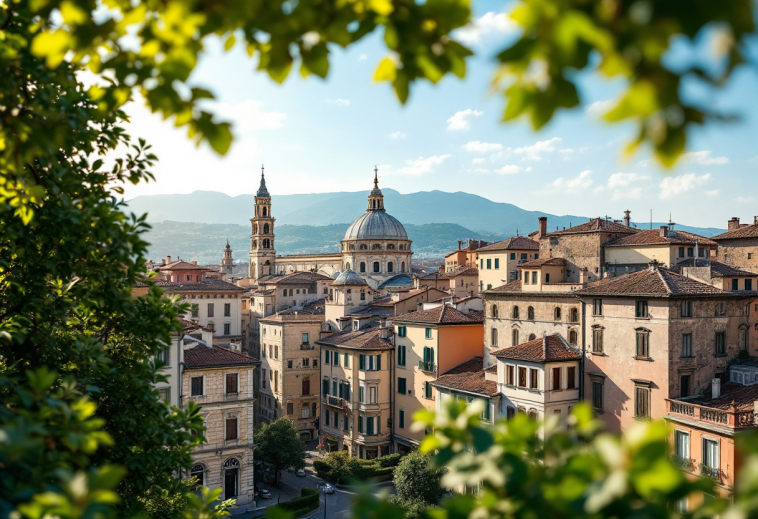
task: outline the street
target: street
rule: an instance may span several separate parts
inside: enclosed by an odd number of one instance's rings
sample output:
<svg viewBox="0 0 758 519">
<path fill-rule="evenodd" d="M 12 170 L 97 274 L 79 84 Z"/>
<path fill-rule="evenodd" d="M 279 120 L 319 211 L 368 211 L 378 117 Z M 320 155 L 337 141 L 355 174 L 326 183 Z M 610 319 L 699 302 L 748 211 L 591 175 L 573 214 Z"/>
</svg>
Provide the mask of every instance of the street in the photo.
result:
<svg viewBox="0 0 758 519">
<path fill-rule="evenodd" d="M 311 458 L 306 458 L 305 477 L 297 477 L 294 472 L 283 471 L 280 479 L 279 488 L 267 484 L 265 488 L 271 492 L 273 498 L 266 500 L 259 500 L 257 504 L 258 509 L 274 505 L 278 503 L 299 497 L 301 489 L 308 488 L 319 490 L 324 481 L 316 476 L 313 466 L 313 460 L 318 458 L 318 451 L 309 451 Z M 349 509 L 351 505 L 354 492 L 348 489 L 340 489 L 335 486 L 335 494 L 321 494 L 321 506 L 306 516 L 318 518 L 320 514 L 331 519 L 343 519 L 349 516 Z M 251 516 L 251 505 L 236 507 L 232 512 L 232 517 L 243 519 Z M 390 483 L 385 483 L 376 489 L 376 495 L 383 491 L 395 492 L 394 486 Z M 326 515 L 324 515 L 324 498 L 326 498 Z"/>
</svg>

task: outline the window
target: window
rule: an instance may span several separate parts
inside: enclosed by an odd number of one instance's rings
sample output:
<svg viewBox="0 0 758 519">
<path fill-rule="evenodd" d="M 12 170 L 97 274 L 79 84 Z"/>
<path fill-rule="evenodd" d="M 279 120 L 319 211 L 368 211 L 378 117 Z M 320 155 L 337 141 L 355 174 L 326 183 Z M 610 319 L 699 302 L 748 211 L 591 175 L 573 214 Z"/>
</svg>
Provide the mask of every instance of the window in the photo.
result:
<svg viewBox="0 0 758 519">
<path fill-rule="evenodd" d="M 497 346 L 498 342 L 498 331 L 495 327 L 491 328 L 491 346 Z"/>
<path fill-rule="evenodd" d="M 226 394 L 238 394 L 238 373 L 227 373 L 226 376 Z"/>
<path fill-rule="evenodd" d="M 326 364 L 326 365 L 330 364 L 330 352 L 329 350 L 325 350 L 324 353 L 324 364 Z"/>
<path fill-rule="evenodd" d="M 513 319 L 519 319 L 519 308 L 518 306 L 514 306 L 512 311 L 512 315 Z"/>
<path fill-rule="evenodd" d="M 675 455 L 681 458 L 689 460 L 690 458 L 690 434 L 686 432 L 678 430 L 675 430 L 674 435 L 674 451 Z"/>
<path fill-rule="evenodd" d="M 603 353 L 603 328 L 599 327 L 595 327 L 593 330 L 592 349 L 592 353 L 601 354 Z"/>
<path fill-rule="evenodd" d="M 738 286 L 738 279 L 732 279 L 731 282 L 731 289 L 736 291 L 739 287 Z"/>
<path fill-rule="evenodd" d="M 399 411 L 398 427 L 403 430 L 405 426 L 405 412 L 403 408 L 400 408 Z"/>
<path fill-rule="evenodd" d="M 561 319 L 561 309 L 560 307 L 556 307 L 554 311 L 554 320 L 556 321 L 560 321 Z"/>
<path fill-rule="evenodd" d="M 568 367 L 567 370 L 567 389 L 576 389 L 576 367 Z"/>
<path fill-rule="evenodd" d="M 373 265 L 373 272 L 375 273 L 379 273 L 380 271 L 380 263 L 378 262 L 374 262 Z"/>
<path fill-rule="evenodd" d="M 406 364 L 406 346 L 404 345 L 398 345 L 397 348 L 397 362 L 398 366 L 405 366 Z"/>
<path fill-rule="evenodd" d="M 427 327 L 426 329 L 425 327 L 425 338 L 428 339 L 432 339 L 432 328 Z"/>
<path fill-rule="evenodd" d="M 635 386 L 635 399 L 634 403 L 635 407 L 635 412 L 634 416 L 637 418 L 650 418 L 650 390 L 648 386 Z"/>
<path fill-rule="evenodd" d="M 358 432 L 362 434 L 364 432 L 363 423 L 363 416 L 359 415 L 358 418 Z"/>
<path fill-rule="evenodd" d="M 538 381 L 538 370 L 531 367 L 530 372 L 530 389 L 538 389 L 539 386 Z"/>
<path fill-rule="evenodd" d="M 497 318 L 498 316 L 498 309 L 497 305 L 493 304 L 491 308 L 491 315 L 493 318 Z"/>
<path fill-rule="evenodd" d="M 744 289 L 747 291 L 752 291 L 752 279 L 745 279 L 744 282 Z"/>
<path fill-rule="evenodd" d="M 388 262 L 387 265 L 387 271 L 388 273 L 392 273 L 394 268 L 393 263 L 394 262 Z"/>
<path fill-rule="evenodd" d="M 224 316 L 226 317 L 230 317 L 231 315 L 231 304 L 229 303 L 225 303 L 224 306 Z"/>
<path fill-rule="evenodd" d="M 365 387 L 363 386 L 359 386 L 358 401 L 360 403 L 364 403 L 365 401 L 364 395 L 365 391 Z"/>
<path fill-rule="evenodd" d="M 682 334 L 682 352 L 681 357 L 693 357 L 692 350 L 692 333 Z"/>
<path fill-rule="evenodd" d="M 359 266 L 359 269 L 361 273 L 365 273 L 366 271 L 366 266 L 365 262 L 361 262 Z"/>
<path fill-rule="evenodd" d="M 294 406 L 292 402 L 288 402 L 286 406 L 286 411 L 288 415 L 293 415 L 294 413 Z"/>
<path fill-rule="evenodd" d="M 516 260 L 516 253 L 510 253 L 510 260 Z"/>
<path fill-rule="evenodd" d="M 365 301 L 366 297 L 366 295 L 364 291 L 361 291 L 360 298 L 361 301 Z"/>
<path fill-rule="evenodd" d="M 685 256 L 685 248 L 683 247 L 679 247 L 678 252 L 679 257 L 682 258 Z"/>
<path fill-rule="evenodd" d="M 573 307 L 570 309 L 569 316 L 569 321 L 575 323 L 579 321 L 578 310 L 577 308 Z"/>
<path fill-rule="evenodd" d="M 705 467 L 718 470 L 719 466 L 719 445 L 717 441 L 705 438 L 703 440 L 702 463 Z"/>
<path fill-rule="evenodd" d="M 301 362 L 302 362 L 302 367 L 305 367 L 303 368 L 309 367 L 310 361 L 310 359 L 308 358 L 303 358 Z"/>
<path fill-rule="evenodd" d="M 324 409 L 324 421 L 325 425 L 329 426 L 331 422 L 330 420 L 331 416 L 330 410 L 326 409 L 325 411 Z M 359 423 L 360 425 L 360 420 Z"/>
<path fill-rule="evenodd" d="M 231 324 L 229 323 L 224 323 L 224 335 L 231 335 Z"/>
<path fill-rule="evenodd" d="M 159 351 L 157 355 L 156 354 L 157 359 L 161 361 L 162 362 L 164 366 L 170 366 L 170 346 Z"/>
<path fill-rule="evenodd" d="M 406 378 L 399 377 L 398 379 L 397 390 L 399 394 L 403 394 L 403 395 L 407 394 L 407 389 Z"/>
<path fill-rule="evenodd" d="M 535 315 L 534 308 L 530 306 L 527 311 L 527 319 L 529 320 L 533 320 L 535 319 Z"/>
<path fill-rule="evenodd" d="M 343 354 L 343 365 L 345 368 L 349 368 L 350 367 L 349 363 L 350 365 L 349 358 L 350 360 L 350 356 L 347 352 Z"/>
<path fill-rule="evenodd" d="M 208 303 L 207 306 L 207 317 L 214 317 L 214 303 Z"/>
<path fill-rule="evenodd" d="M 302 343 L 305 344 L 309 344 L 309 334 L 307 333 L 302 333 Z"/>
<path fill-rule="evenodd" d="M 552 368 L 552 387 L 553 391 L 562 389 L 561 382 L 561 368 Z"/>
<path fill-rule="evenodd" d="M 340 356 L 339 352 L 334 352 L 332 356 L 332 363 L 335 367 L 339 367 L 340 363 L 339 360 Z"/>
<path fill-rule="evenodd" d="M 692 317 L 693 312 L 693 308 L 692 301 L 684 300 L 681 303 L 681 317 Z"/>
<path fill-rule="evenodd" d="M 538 273 L 537 271 L 533 271 L 532 274 L 532 284 L 537 284 L 538 282 Z"/>
<path fill-rule="evenodd" d="M 513 406 L 508 406 L 506 409 L 506 418 L 508 419 L 512 419 L 516 414 L 516 408 L 512 407 Z"/>
<path fill-rule="evenodd" d="M 374 433 L 374 426 L 375 418 L 373 417 L 367 417 L 366 420 L 366 434 L 369 435 L 373 435 Z"/>
<path fill-rule="evenodd" d="M 515 385 L 515 367 L 512 365 L 507 365 L 506 368 L 506 384 L 511 386 Z"/>
<path fill-rule="evenodd" d="M 343 419 L 343 430 L 346 431 L 349 429 L 349 417 L 347 413 L 345 413 Z M 315 412 L 314 415 L 315 417 Z"/>
<path fill-rule="evenodd" d="M 593 299 L 593 315 L 596 316 L 602 316 L 602 299 Z"/>
<path fill-rule="evenodd" d="M 238 438 L 237 423 L 238 421 L 236 417 L 230 417 L 226 419 L 226 433 L 225 440 L 235 440 Z"/>
<path fill-rule="evenodd" d="M 499 258 L 495 258 L 494 261 L 494 267 L 495 269 L 499 269 Z"/>
<path fill-rule="evenodd" d="M 719 356 L 722 355 L 726 355 L 726 332 L 722 331 L 720 332 L 716 332 L 715 337 L 715 355 Z"/>
<path fill-rule="evenodd" d="M 527 385 L 527 371 L 525 367 L 519 367 L 518 370 L 519 377 L 518 384 L 519 387 L 526 387 Z"/>
<path fill-rule="evenodd" d="M 191 396 L 199 396 L 203 395 L 203 386 L 204 380 L 202 376 L 198 377 L 191 377 Z"/>
<path fill-rule="evenodd" d="M 680 397 L 682 398 L 690 396 L 690 381 L 691 377 L 688 373 L 680 376 Z"/>
<path fill-rule="evenodd" d="M 512 332 L 512 345 L 515 346 L 519 344 L 519 330 L 517 329 L 513 329 Z"/>
<path fill-rule="evenodd" d="M 636 308 L 635 316 L 638 318 L 648 318 L 648 301 L 644 300 L 636 300 L 635 310 Z"/>
<path fill-rule="evenodd" d="M 194 318 L 198 318 L 199 314 L 199 304 L 194 304 L 194 302 L 191 306 L 191 317 Z"/>
<path fill-rule="evenodd" d="M 334 412 L 333 415 L 333 426 L 336 430 L 339 426 L 339 414 L 338 412 Z"/>
<path fill-rule="evenodd" d="M 203 466 L 198 464 L 193 466 L 190 472 L 190 477 L 196 479 L 197 486 L 204 486 L 204 470 Z"/>
<path fill-rule="evenodd" d="M 636 335 L 636 358 L 650 358 L 649 339 L 650 332 L 647 330 L 641 329 L 643 330 L 637 330 Z"/>
<path fill-rule="evenodd" d="M 570 344 L 576 347 L 578 339 L 578 335 L 576 331 L 574 330 L 570 330 L 568 335 L 569 343 Z"/>
<path fill-rule="evenodd" d="M 162 400 L 167 403 L 169 403 L 170 399 L 170 387 L 167 387 L 163 388 L 159 388 L 158 391 L 159 396 L 160 400 Z"/>
<path fill-rule="evenodd" d="M 491 269 L 492 268 L 491 259 L 486 259 L 486 267 L 487 269 Z"/>
<path fill-rule="evenodd" d="M 593 409 L 597 412 L 603 412 L 603 382 L 600 380 L 592 380 L 592 405 Z"/>
<path fill-rule="evenodd" d="M 406 337 L 407 335 L 407 331 L 406 326 L 398 326 L 397 331 L 398 336 L 401 337 Z"/>
<path fill-rule="evenodd" d="M 433 399 L 433 390 L 432 386 L 430 382 L 426 381 L 425 383 L 424 381 L 424 397 L 427 399 Z"/>
<path fill-rule="evenodd" d="M 722 316 L 726 315 L 726 310 L 725 303 L 721 302 L 716 304 L 715 311 L 715 315 L 718 316 Z"/>
</svg>

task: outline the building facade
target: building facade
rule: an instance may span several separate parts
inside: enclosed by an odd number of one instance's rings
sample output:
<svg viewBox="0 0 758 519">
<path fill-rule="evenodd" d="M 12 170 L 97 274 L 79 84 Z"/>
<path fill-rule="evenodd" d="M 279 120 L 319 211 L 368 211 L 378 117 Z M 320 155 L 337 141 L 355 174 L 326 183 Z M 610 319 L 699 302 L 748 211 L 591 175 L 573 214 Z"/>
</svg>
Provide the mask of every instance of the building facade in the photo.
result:
<svg viewBox="0 0 758 519">
<path fill-rule="evenodd" d="M 529 238 L 516 236 L 478 249 L 479 258 L 478 262 L 480 290 L 489 290 L 507 284 L 517 278 L 517 268 L 520 263 L 539 259 L 540 247 L 538 242 Z"/>
</svg>

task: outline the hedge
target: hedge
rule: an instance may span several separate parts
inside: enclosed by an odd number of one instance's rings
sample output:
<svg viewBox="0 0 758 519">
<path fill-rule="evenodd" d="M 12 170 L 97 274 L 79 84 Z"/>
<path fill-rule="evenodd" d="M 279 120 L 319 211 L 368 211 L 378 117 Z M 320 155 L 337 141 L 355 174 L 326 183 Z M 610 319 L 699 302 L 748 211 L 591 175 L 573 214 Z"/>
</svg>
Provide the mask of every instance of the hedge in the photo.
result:
<svg viewBox="0 0 758 519">
<path fill-rule="evenodd" d="M 301 491 L 301 497 L 280 503 L 272 508 L 277 508 L 284 511 L 293 512 L 296 517 L 301 516 L 319 507 L 320 497 L 319 490 L 304 488 Z"/>
<path fill-rule="evenodd" d="M 314 460 L 313 466 L 319 477 L 340 484 L 346 484 L 356 481 L 365 481 L 380 478 L 391 477 L 395 469 L 403 456 L 399 454 L 392 454 L 372 460 L 364 460 L 349 457 L 346 452 L 328 453 L 325 460 Z"/>
</svg>

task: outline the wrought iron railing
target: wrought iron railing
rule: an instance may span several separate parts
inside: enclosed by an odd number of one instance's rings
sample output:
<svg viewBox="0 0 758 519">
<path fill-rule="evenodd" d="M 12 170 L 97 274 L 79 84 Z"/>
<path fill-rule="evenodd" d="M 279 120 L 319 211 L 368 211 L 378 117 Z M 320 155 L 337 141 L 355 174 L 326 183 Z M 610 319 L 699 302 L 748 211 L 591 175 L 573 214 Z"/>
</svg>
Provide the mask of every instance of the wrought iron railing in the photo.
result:
<svg viewBox="0 0 758 519">
<path fill-rule="evenodd" d="M 435 366 L 434 362 L 430 361 L 425 361 L 421 360 L 423 361 L 419 361 L 419 366 L 418 366 L 421 371 L 427 372 L 431 372 L 431 373 L 435 372 Z"/>
<path fill-rule="evenodd" d="M 719 468 L 715 467 L 711 467 L 707 465 L 700 463 L 700 471 L 702 476 L 708 477 L 715 480 L 719 482 L 721 481 L 722 472 Z"/>
<path fill-rule="evenodd" d="M 672 454 L 671 459 L 674 465 L 679 468 L 683 470 L 692 471 L 695 465 L 694 460 L 674 454 Z"/>
</svg>

